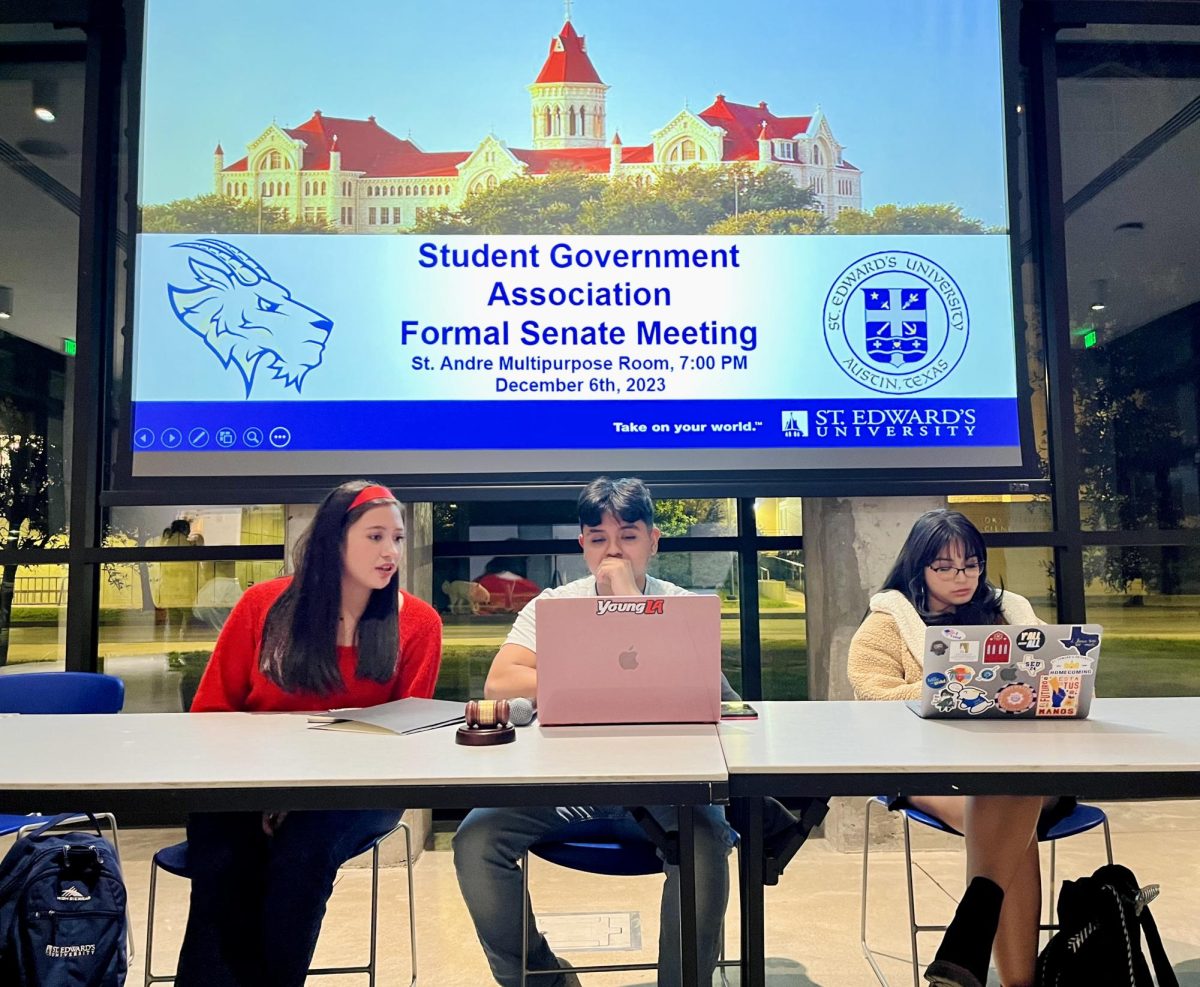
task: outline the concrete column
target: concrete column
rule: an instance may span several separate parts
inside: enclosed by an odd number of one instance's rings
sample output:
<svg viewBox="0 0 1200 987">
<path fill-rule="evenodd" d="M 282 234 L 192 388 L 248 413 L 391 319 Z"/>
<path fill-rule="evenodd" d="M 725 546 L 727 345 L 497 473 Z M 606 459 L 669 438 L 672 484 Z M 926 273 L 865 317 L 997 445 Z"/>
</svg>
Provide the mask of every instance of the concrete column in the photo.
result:
<svg viewBox="0 0 1200 987">
<path fill-rule="evenodd" d="M 802 503 L 805 556 L 809 692 L 810 700 L 853 700 L 845 664 L 851 639 L 864 616 L 871 596 L 879 590 L 917 516 L 928 510 L 945 506 L 944 497 L 881 497 L 877 498 L 805 498 Z M 862 852 L 863 798 L 834 798 L 824 826 L 825 836 L 839 851 Z M 872 827 L 883 845 L 898 845 L 899 827 L 876 814 L 879 824 Z"/>
</svg>

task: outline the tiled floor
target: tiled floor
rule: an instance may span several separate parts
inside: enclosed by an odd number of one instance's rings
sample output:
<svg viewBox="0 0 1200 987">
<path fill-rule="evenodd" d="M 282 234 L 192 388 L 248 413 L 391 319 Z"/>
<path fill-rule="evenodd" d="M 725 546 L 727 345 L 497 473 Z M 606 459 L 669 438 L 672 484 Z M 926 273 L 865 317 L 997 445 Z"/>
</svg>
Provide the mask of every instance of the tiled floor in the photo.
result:
<svg viewBox="0 0 1200 987">
<path fill-rule="evenodd" d="M 833 852 L 824 841 L 813 841 L 793 861 L 779 886 L 767 889 L 767 960 L 770 987 L 866 987 L 876 982 L 858 948 L 861 855 Z M 1152 908 L 1183 987 L 1200 987 L 1200 803 L 1166 802 L 1109 805 L 1116 860 L 1130 866 L 1143 883 L 1160 882 L 1164 891 Z M 457 889 L 450 853 L 442 849 L 424 852 L 415 869 L 418 922 L 419 983 L 424 987 L 483 987 L 493 983 Z M 653 961 L 657 937 L 660 878 L 597 878 L 537 863 L 531 877 L 536 907 L 543 912 L 639 912 L 643 950 L 563 954 L 578 963 Z M 902 853 L 882 852 L 872 855 L 871 939 L 893 984 L 911 984 Z M 369 869 L 346 868 L 331 901 L 316 959 L 321 964 L 357 963 L 365 954 Z M 405 913 L 405 878 L 402 868 L 386 868 L 382 880 L 380 987 L 408 984 L 409 952 Z M 129 977 L 129 984 L 142 984 L 149 861 L 152 851 L 179 838 L 177 830 L 123 831 L 123 843 L 138 949 Z M 953 849 L 918 851 L 918 917 L 929 922 L 948 920 L 962 886 L 963 854 Z M 169 876 L 160 878 L 156 928 L 156 972 L 172 969 L 186 910 L 187 884 Z M 1103 859 L 1103 840 L 1098 830 L 1063 842 L 1058 855 L 1060 877 L 1090 873 Z M 582 979 L 585 987 L 653 984 L 652 974 L 595 974 Z M 727 925 L 727 941 L 736 956 L 738 921 L 735 893 Z M 365 984 L 365 976 L 310 978 L 310 985 Z M 926 961 L 936 946 L 936 936 L 926 936 L 921 953 Z M 730 984 L 737 984 L 737 971 L 730 971 Z"/>
</svg>

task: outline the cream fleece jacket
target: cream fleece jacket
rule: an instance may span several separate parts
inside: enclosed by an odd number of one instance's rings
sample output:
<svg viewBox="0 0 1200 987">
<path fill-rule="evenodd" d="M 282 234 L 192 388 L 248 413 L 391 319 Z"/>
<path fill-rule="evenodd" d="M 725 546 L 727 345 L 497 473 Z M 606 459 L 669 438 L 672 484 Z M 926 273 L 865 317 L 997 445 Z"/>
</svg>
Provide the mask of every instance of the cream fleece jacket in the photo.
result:
<svg viewBox="0 0 1200 987">
<path fill-rule="evenodd" d="M 922 660 L 926 626 L 909 600 L 900 591 L 888 590 L 872 596 L 870 603 L 870 611 L 852 638 L 848 658 L 848 676 L 857 699 L 876 700 L 910 700 L 919 698 L 923 667 Z M 1025 598 L 1003 590 L 1000 603 L 1005 624 L 1043 625 Z"/>
</svg>

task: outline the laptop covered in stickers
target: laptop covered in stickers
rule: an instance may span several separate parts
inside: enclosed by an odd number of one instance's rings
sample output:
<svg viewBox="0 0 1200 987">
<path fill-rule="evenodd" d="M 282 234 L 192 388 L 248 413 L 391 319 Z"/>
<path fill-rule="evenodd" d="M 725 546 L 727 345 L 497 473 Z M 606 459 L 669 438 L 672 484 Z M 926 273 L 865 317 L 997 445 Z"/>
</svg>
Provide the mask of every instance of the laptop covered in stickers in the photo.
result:
<svg viewBox="0 0 1200 987">
<path fill-rule="evenodd" d="M 922 718 L 1061 719 L 1084 719 L 1090 711 L 1103 631 L 1099 624 L 1063 624 L 1059 625 L 1004 625 L 928 626 L 925 631 L 921 699 L 907 703 Z"/>
</svg>

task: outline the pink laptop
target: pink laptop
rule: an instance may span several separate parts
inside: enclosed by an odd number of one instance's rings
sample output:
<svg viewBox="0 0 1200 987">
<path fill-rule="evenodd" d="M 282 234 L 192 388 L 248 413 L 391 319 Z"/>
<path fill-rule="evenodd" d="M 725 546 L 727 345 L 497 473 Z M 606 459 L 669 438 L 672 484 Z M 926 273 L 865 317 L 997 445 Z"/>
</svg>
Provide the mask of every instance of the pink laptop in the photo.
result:
<svg viewBox="0 0 1200 987">
<path fill-rule="evenodd" d="M 536 642 L 539 721 L 548 726 L 633 723 L 716 723 L 720 716 L 720 599 L 716 596 L 546 598 L 537 602 Z"/>
</svg>

